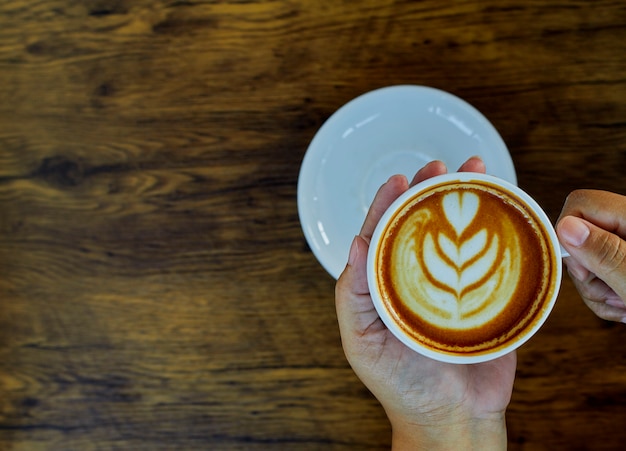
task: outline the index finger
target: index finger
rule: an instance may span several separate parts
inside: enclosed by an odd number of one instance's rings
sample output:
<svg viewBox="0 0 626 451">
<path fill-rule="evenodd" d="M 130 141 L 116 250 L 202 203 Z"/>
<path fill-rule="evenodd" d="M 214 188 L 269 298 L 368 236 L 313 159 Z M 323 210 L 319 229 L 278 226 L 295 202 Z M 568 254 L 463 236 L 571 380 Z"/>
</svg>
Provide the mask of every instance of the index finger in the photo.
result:
<svg viewBox="0 0 626 451">
<path fill-rule="evenodd" d="M 623 238 L 626 238 L 626 197 L 612 192 L 596 190 L 575 190 L 567 198 L 563 207 L 561 214 L 557 223 L 566 216 L 575 216 L 584 219 L 597 226 L 612 233 L 616 234 Z"/>
</svg>

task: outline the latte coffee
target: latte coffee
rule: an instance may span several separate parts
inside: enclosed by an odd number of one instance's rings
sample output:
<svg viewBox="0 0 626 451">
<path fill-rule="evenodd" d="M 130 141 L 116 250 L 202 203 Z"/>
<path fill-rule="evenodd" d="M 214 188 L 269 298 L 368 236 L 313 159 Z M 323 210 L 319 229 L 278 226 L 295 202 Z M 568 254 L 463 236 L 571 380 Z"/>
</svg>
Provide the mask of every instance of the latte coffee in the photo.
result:
<svg viewBox="0 0 626 451">
<path fill-rule="evenodd" d="M 493 177 L 480 174 L 456 173 L 430 179 L 405 193 L 383 217 L 372 240 L 368 265 L 370 289 L 381 318 L 399 338 L 416 350 L 432 357 L 454 362 L 473 362 L 489 360 L 516 348 L 524 342 L 542 325 L 556 300 L 561 276 L 561 256 L 554 231 L 547 217 L 530 197 L 514 186 Z"/>
</svg>

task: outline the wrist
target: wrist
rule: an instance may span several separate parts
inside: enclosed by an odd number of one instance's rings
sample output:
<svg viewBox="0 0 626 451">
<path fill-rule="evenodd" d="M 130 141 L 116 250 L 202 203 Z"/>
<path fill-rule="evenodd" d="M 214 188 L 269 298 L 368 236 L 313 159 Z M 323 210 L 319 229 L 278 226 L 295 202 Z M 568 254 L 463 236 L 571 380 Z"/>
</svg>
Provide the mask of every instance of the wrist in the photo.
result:
<svg viewBox="0 0 626 451">
<path fill-rule="evenodd" d="M 475 418 L 460 422 L 442 421 L 438 424 L 415 424 L 400 422 L 392 422 L 392 450 L 396 451 L 413 450 L 433 450 L 437 451 L 450 450 L 479 450 L 484 451 L 507 450 L 507 442 L 506 423 L 504 414 L 490 418 Z"/>
</svg>

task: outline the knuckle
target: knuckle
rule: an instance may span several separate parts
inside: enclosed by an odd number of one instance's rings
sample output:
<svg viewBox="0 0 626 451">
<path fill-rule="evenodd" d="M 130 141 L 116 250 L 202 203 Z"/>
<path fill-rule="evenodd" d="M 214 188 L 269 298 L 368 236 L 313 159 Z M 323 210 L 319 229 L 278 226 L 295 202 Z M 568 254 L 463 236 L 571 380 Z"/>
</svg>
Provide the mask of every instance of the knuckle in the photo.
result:
<svg viewBox="0 0 626 451">
<path fill-rule="evenodd" d="M 586 189 L 578 189 L 571 192 L 567 197 L 565 203 L 569 206 L 574 205 L 584 204 L 586 199 L 589 198 L 590 190 Z"/>
<path fill-rule="evenodd" d="M 594 306 L 604 301 L 605 290 L 598 290 L 597 278 L 595 277 L 586 282 L 580 282 L 575 285 L 579 293 L 584 300 Z"/>
<path fill-rule="evenodd" d="M 598 248 L 598 264 L 604 274 L 611 273 L 619 270 L 626 271 L 626 243 L 617 236 L 611 233 L 606 233 L 599 239 Z"/>
<path fill-rule="evenodd" d="M 577 285 L 576 286 L 577 290 L 582 298 L 587 302 L 587 301 L 592 302 L 599 302 L 600 300 L 601 299 L 596 299 L 596 297 L 592 291 L 591 291 L 588 283 L 584 283 L 580 282 L 575 284 Z"/>
</svg>

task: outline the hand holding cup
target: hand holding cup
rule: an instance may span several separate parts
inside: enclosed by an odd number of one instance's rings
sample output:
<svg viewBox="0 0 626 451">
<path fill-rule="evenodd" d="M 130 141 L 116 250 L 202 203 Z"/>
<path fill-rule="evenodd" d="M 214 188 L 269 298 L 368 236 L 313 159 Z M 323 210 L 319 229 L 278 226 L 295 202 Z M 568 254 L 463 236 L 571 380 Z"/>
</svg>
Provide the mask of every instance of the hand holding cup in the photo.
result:
<svg viewBox="0 0 626 451">
<path fill-rule="evenodd" d="M 576 287 L 587 306 L 599 317 L 611 321 L 626 322 L 626 240 L 626 196 L 599 190 L 576 190 L 568 196 L 557 224 L 557 232 L 563 245 L 570 255 L 565 261 L 569 273 Z"/>
<path fill-rule="evenodd" d="M 373 304 L 367 279 L 367 257 L 370 240 L 379 221 L 391 204 L 410 187 L 404 176 L 394 176 L 380 188 L 366 218 L 360 233 L 353 241 L 348 264 L 336 285 L 336 305 L 343 347 L 349 362 L 358 376 L 382 404 L 392 424 L 394 446 L 414 445 L 419 449 L 443 449 L 458 445 L 457 449 L 506 449 L 505 411 L 511 396 L 516 364 L 515 351 L 493 360 L 471 365 L 457 365 L 434 360 L 407 348 L 382 322 Z M 411 186 L 430 178 L 448 172 L 442 162 L 432 162 L 420 170 L 411 182 Z M 459 170 L 485 173 L 484 163 L 476 158 L 471 158 Z"/>
</svg>

